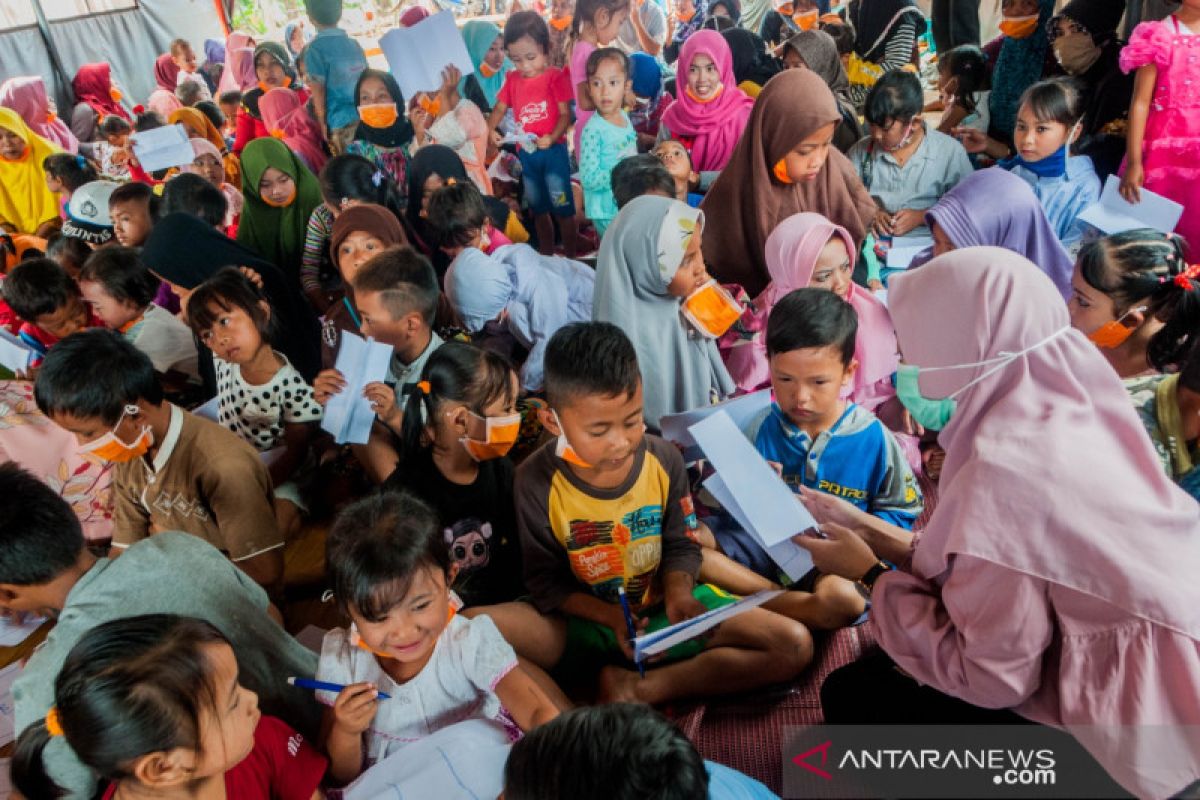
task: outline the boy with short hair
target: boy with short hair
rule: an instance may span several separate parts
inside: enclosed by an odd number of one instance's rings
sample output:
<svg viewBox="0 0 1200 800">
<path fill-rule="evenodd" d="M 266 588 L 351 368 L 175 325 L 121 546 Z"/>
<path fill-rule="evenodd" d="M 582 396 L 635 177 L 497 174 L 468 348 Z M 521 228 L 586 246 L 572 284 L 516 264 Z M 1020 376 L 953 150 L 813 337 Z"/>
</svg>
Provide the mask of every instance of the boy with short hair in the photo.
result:
<svg viewBox="0 0 1200 800">
<path fill-rule="evenodd" d="M 487 215 L 482 195 L 472 183 L 465 181 L 438 189 L 429 198 L 426 218 L 436 245 L 452 258 L 470 247 L 488 251 L 493 230 Z"/>
<path fill-rule="evenodd" d="M 36 354 L 30 368 L 38 368 L 50 349 L 62 339 L 86 328 L 102 326 L 102 322 L 92 314 L 76 283 L 55 261 L 43 257 L 21 262 L 8 274 L 1 285 L 4 298 L 15 315 L 25 322 L 18 329 L 17 337 Z"/>
<path fill-rule="evenodd" d="M 628 662 L 633 652 L 618 590 L 624 591 L 640 632 L 651 632 L 733 602 L 735 598 L 715 587 L 695 582 L 702 552 L 687 532 L 693 512 L 683 459 L 675 447 L 645 432 L 641 378 L 633 345 L 620 329 L 608 323 L 591 322 L 566 325 L 553 336 L 544 354 L 545 386 L 550 409 L 541 411 L 543 426 L 559 439 L 535 452 L 518 469 L 515 492 L 526 584 L 538 612 L 567 620 L 550 628 L 553 641 L 542 645 L 541 654 L 566 652 L 581 665 Z M 666 652 L 667 665 L 647 671 L 644 679 L 625 667 L 605 666 L 600 675 L 602 700 L 659 703 L 682 697 L 738 692 L 794 678 L 812 659 L 812 639 L 803 625 L 762 609 L 753 609 L 723 623 L 710 639 L 686 641 Z M 520 653 L 523 635 L 511 638 Z M 503 620 L 493 617 L 508 639 Z"/>
<path fill-rule="evenodd" d="M 359 75 L 368 65 L 365 55 L 360 45 L 336 25 L 342 14 L 342 0 L 305 0 L 306 11 L 317 30 L 316 38 L 305 48 L 305 64 L 308 83 L 312 93 L 313 110 L 317 120 L 327 132 L 327 138 L 334 155 L 342 154 L 353 140 L 359 121 L 354 91 Z"/>
<path fill-rule="evenodd" d="M 242 93 L 238 90 L 231 90 L 220 94 L 218 100 L 219 107 L 226 120 L 220 131 L 227 144 L 227 147 L 232 147 L 230 143 L 235 134 L 242 101 Z"/>
<path fill-rule="evenodd" d="M 660 160 L 650 152 L 624 158 L 614 168 L 611 175 L 612 192 L 618 209 L 622 208 L 634 198 L 643 195 L 651 195 L 676 198 L 676 187 L 674 179 Z"/>
<path fill-rule="evenodd" d="M 149 185 L 138 182 L 129 182 L 121 185 L 114 189 L 108 199 L 109 215 L 112 221 L 114 234 L 119 244 L 125 247 L 141 247 L 151 233 L 160 205 L 160 198 Z"/>
<path fill-rule="evenodd" d="M 164 530 L 182 530 L 199 537 L 226 553 L 246 574 L 265 587 L 274 587 L 283 576 L 283 539 L 274 520 L 272 479 L 257 452 L 237 435 L 208 420 L 196 417 L 166 401 L 149 358 L 114 331 L 96 329 L 66 339 L 51 351 L 38 374 L 34 389 L 37 406 L 48 418 L 80 439 L 81 450 L 115 464 L 112 481 L 114 501 L 114 548 L 123 549 Z"/>
</svg>

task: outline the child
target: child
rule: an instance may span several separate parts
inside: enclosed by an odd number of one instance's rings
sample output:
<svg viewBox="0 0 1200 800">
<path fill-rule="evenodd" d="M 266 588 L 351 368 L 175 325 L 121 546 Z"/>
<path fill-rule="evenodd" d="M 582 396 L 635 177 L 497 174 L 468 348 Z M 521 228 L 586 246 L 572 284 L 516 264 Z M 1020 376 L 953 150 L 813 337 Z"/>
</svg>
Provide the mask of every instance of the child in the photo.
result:
<svg viewBox="0 0 1200 800">
<path fill-rule="evenodd" d="M 773 9 L 764 15 L 758 33 L 770 49 L 774 49 L 781 45 L 798 32 L 818 29 L 820 10 L 816 0 L 773 0 Z"/>
<path fill-rule="evenodd" d="M 1196 442 L 1200 437 L 1200 348 L 1193 347 L 1181 365 L 1179 372 L 1172 374 L 1160 374 L 1126 381 L 1125 386 L 1142 422 L 1154 445 L 1155 450 L 1166 473 L 1193 498 L 1200 500 L 1200 452 Z"/>
<path fill-rule="evenodd" d="M 242 156 L 242 191 L 245 203 L 238 231 L 238 241 L 278 267 L 290 279 L 297 281 L 304 254 L 305 238 L 309 217 L 321 201 L 320 187 L 316 178 L 284 143 L 271 136 L 249 142 Z"/>
<path fill-rule="evenodd" d="M 62 232 L 66 235 L 81 239 L 94 249 L 109 243 L 114 237 L 114 227 L 109 211 L 109 199 L 116 189 L 122 185 L 108 180 L 97 180 L 84 185 L 75 191 L 66 205 L 66 218 L 62 226 Z"/>
<path fill-rule="evenodd" d="M 342 0 L 305 0 L 305 8 L 317 31 L 316 37 L 304 50 L 308 83 L 312 91 L 313 111 L 318 122 L 324 130 L 334 155 L 342 154 L 354 137 L 358 124 L 356 100 L 353 94 L 359 74 L 368 67 L 367 59 L 360 45 L 337 26 L 342 14 Z"/>
<path fill-rule="evenodd" d="M 226 202 L 225 214 L 217 224 L 224 229 L 225 234 L 236 239 L 236 233 L 244 202 L 244 198 L 239 187 L 226 181 L 226 172 L 220 151 L 208 139 L 190 138 L 194 157 L 193 163 L 180 167 L 184 174 L 190 173 L 202 177 L 221 192 Z"/>
<path fill-rule="evenodd" d="M 209 225 L 229 235 L 225 226 L 229 213 L 229 205 L 226 196 L 206 179 L 197 174 L 184 172 L 170 179 L 164 186 L 160 204 L 160 212 L 163 217 L 180 212 L 199 218 Z"/>
<path fill-rule="evenodd" d="M 582 134 L 580 156 L 580 171 L 585 199 L 585 211 L 601 237 L 618 212 L 611 188 L 611 171 L 622 158 L 637 154 L 637 134 L 622 106 L 631 85 L 628 75 L 629 60 L 620 49 L 606 47 L 594 51 L 588 58 L 587 67 L 589 94 L 595 109 Z"/>
<path fill-rule="evenodd" d="M 238 125 L 238 119 L 242 102 L 242 93 L 236 89 L 221 93 L 218 99 L 218 104 L 225 119 L 225 123 L 220 132 L 226 143 L 226 148 L 232 148 L 234 138 Z"/>
<path fill-rule="evenodd" d="M 60 790 L 48 773 L 42 757 L 53 740 L 61 737 L 88 767 L 108 783 L 103 800 L 131 795 L 166 798 L 186 794 L 237 797 L 317 798 L 328 762 L 282 720 L 262 715 L 257 694 L 240 685 L 238 658 L 229 639 L 208 621 L 165 614 L 148 614 L 105 622 L 84 634 L 70 652 L 55 683 L 54 705 L 44 719 L 22 732 L 14 759 L 13 781 L 25 797 L 55 797 Z"/>
<path fill-rule="evenodd" d="M 629 2 L 625 0 L 577 0 L 575 12 L 572 18 L 567 54 L 569 61 L 569 77 L 575 101 L 575 131 L 573 139 L 574 151 L 579 158 L 582 154 L 581 145 L 582 134 L 595 108 L 589 92 L 587 67 L 588 59 L 596 49 L 609 46 L 619 35 L 621 27 L 629 14 Z"/>
<path fill-rule="evenodd" d="M 117 186 L 109 196 L 108 210 L 113 224 L 113 231 L 118 243 L 124 247 L 140 247 L 151 234 L 160 203 L 160 198 L 151 187 L 142 183 L 134 182 Z"/>
<path fill-rule="evenodd" d="M 104 139 L 93 144 L 96 159 L 100 164 L 100 171 L 103 177 L 119 180 L 126 180 L 130 179 L 129 164 L 130 153 L 129 139 L 133 132 L 133 128 L 129 120 L 116 115 L 108 115 L 101 120 L 98 129 Z"/>
<path fill-rule="evenodd" d="M 457 573 L 433 509 L 408 494 L 382 493 L 349 506 L 339 514 L 326 544 L 326 564 L 340 610 L 351 619 L 350 630 L 335 628 L 325 635 L 317 675 L 318 679 L 347 685 L 340 693 L 318 692 L 317 698 L 331 707 L 326 713 L 324 746 L 330 758 L 330 774 L 335 782 L 346 783 L 403 745 L 465 718 L 490 718 L 516 731 L 529 731 L 557 715 L 558 709 L 517 663 L 516 655 L 489 618 L 467 619 L 456 614 L 459 604 L 449 588 Z"/>
<path fill-rule="evenodd" d="M 989 104 L 990 86 L 986 57 L 978 47 L 971 45 L 961 45 L 940 56 L 938 63 L 938 76 L 937 87 L 944 109 L 937 131 L 950 135 L 956 128 L 965 127 L 987 133 L 990 122 Z"/>
<path fill-rule="evenodd" d="M 56 153 L 45 158 L 42 163 L 47 187 L 51 192 L 59 196 L 60 216 L 66 218 L 66 207 L 72 193 L 85 184 L 100 179 L 94 165 L 82 156 L 68 153 Z"/>
<path fill-rule="evenodd" d="M 591 319 L 595 271 L 581 263 L 556 257 L 542 256 L 527 245 L 508 245 L 497 248 L 489 255 L 484 252 L 485 214 L 481 196 L 471 186 L 466 192 L 455 186 L 439 190 L 431 200 L 431 206 L 439 210 L 434 216 L 443 234 L 443 249 L 456 257 L 444 279 L 446 294 L 469 333 L 479 335 L 490 322 L 506 329 L 528 353 L 521 371 L 521 387 L 529 393 L 542 390 L 542 356 L 548 340 L 564 324 Z"/>
<path fill-rule="evenodd" d="M 51 420 L 80 439 L 80 451 L 115 465 L 111 485 L 115 500 L 113 548 L 123 549 L 162 531 L 182 530 L 204 539 L 222 551 L 255 582 L 271 588 L 283 575 L 282 541 L 272 512 L 270 476 L 255 451 L 231 432 L 166 402 L 150 359 L 115 331 L 85 331 L 63 340 L 50 351 L 34 386 L 38 407 Z"/>
<path fill-rule="evenodd" d="M 500 355 L 464 342 L 448 342 L 429 357 L 417 391 L 410 394 L 405 410 L 403 459 L 385 484 L 385 489 L 411 491 L 436 511 L 443 541 L 457 570 L 453 585 L 467 607 L 512 601 L 525 592 L 520 573 L 521 563 L 512 491 L 514 468 L 508 454 L 517 439 L 521 418 L 516 404 L 520 389 L 512 366 Z"/>
<path fill-rule="evenodd" d="M 184 81 L 178 85 L 175 91 L 175 95 L 181 106 L 185 108 L 189 108 L 196 107 L 198 103 L 204 101 L 203 91 L 200 84 L 192 81 Z M 183 73 L 178 76 L 182 79 Z M 203 88 L 207 89 L 206 84 Z"/>
<path fill-rule="evenodd" d="M 539 249 L 544 255 L 553 255 L 555 236 L 553 214 L 557 216 L 565 254 L 573 259 L 577 249 L 574 199 L 571 188 L 569 155 L 563 137 L 571 122 L 569 107 L 572 93 L 562 70 L 548 66 L 549 33 L 546 24 L 535 12 L 521 11 L 510 16 L 504 27 L 504 45 L 516 69 L 509 72 L 488 120 L 488 130 L 495 130 L 509 108 L 513 109 L 515 119 L 523 132 L 537 137 L 532 146 L 526 144 L 518 151 L 523 170 L 525 199 L 534 215 Z M 581 126 L 585 123 L 581 118 L 576 125 Z"/>
<path fill-rule="evenodd" d="M 665 90 L 662 68 L 657 59 L 642 52 L 635 52 L 629 56 L 631 87 L 626 99 L 626 104 L 631 122 L 638 135 L 638 151 L 650 150 L 656 141 L 662 115 L 673 98 Z"/>
<path fill-rule="evenodd" d="M 57 263 L 47 258 L 35 258 L 20 263 L 6 276 L 2 284 L 4 299 L 18 317 L 25 321 L 19 329 L 18 338 L 35 353 L 30 367 L 36 368 L 41 364 L 49 349 L 68 336 L 79 331 L 103 324 L 91 314 L 81 294 L 78 286 Z"/>
<path fill-rule="evenodd" d="M 303 495 L 306 478 L 311 477 L 310 446 L 323 410 L 313 399 L 312 390 L 286 358 L 272 347 L 272 309 L 257 288 L 236 268 L 228 266 L 193 291 L 186 304 L 188 323 L 200 342 L 213 351 L 218 391 L 218 423 L 234 432 L 261 453 L 278 450 L 269 461 L 269 469 L 275 490 L 275 514 L 279 529 L 287 538 L 298 532 L 301 513 L 309 510 Z"/>
<path fill-rule="evenodd" d="M 652 153 L 660 160 L 670 174 L 674 184 L 673 198 L 698 209 L 703 195 L 691 192 L 690 187 L 698 185 L 699 176 L 692 167 L 691 155 L 683 144 L 676 140 L 667 140 L 657 144 Z"/>
<path fill-rule="evenodd" d="M 77 281 L 86 260 L 92 252 L 91 248 L 82 240 L 59 233 L 48 238 L 45 253 L 46 257 L 54 261 L 62 267 L 73 281 Z"/>
<path fill-rule="evenodd" d="M 212 94 L 203 76 L 198 70 L 196 54 L 188 41 L 179 38 L 172 41 L 170 45 L 170 51 L 171 60 L 178 69 L 176 88 L 177 95 L 180 88 L 188 84 L 197 87 L 192 91 L 196 92 L 199 101 L 212 100 Z M 184 103 L 189 106 L 195 103 Z"/>
<path fill-rule="evenodd" d="M 681 315 L 681 302 L 710 282 L 701 253 L 704 218 L 701 212 L 675 200 L 645 196 L 631 201 L 621 212 L 601 247 L 596 268 L 594 319 L 614 323 L 634 337 L 645 388 L 645 420 L 656 428 L 662 416 L 694 409 L 731 394 L 735 388 L 720 358 L 712 332 L 703 332 Z"/>
<path fill-rule="evenodd" d="M 107 327 L 118 332 L 127 340 L 149 357 L 156 371 L 169 383 L 199 382 L 196 345 L 191 332 L 185 323 L 153 302 L 161 283 L 142 263 L 137 250 L 130 247 L 108 247 L 94 252 L 87 260 L 80 274 L 79 285 L 82 296 L 90 305 L 95 316 Z"/>
<path fill-rule="evenodd" d="M 568 68 L 568 50 L 571 39 L 571 31 L 575 7 L 575 0 L 551 0 L 547 22 L 550 36 L 549 61 L 551 67 L 562 69 Z"/>
<path fill-rule="evenodd" d="M 611 178 L 613 196 L 619 211 L 635 197 L 647 194 L 676 199 L 677 184 L 662 162 L 654 154 L 646 153 L 624 159 L 614 167 Z"/>
<path fill-rule="evenodd" d="M 480 108 L 471 100 L 462 96 L 458 89 L 462 76 L 458 69 L 451 65 L 442 71 L 442 85 L 437 92 L 418 93 L 409 103 L 409 117 L 414 127 L 413 151 L 428 144 L 441 144 L 453 150 L 458 154 L 475 185 L 485 194 L 492 194 L 491 178 L 488 173 L 486 157 L 490 130 Z"/>
</svg>

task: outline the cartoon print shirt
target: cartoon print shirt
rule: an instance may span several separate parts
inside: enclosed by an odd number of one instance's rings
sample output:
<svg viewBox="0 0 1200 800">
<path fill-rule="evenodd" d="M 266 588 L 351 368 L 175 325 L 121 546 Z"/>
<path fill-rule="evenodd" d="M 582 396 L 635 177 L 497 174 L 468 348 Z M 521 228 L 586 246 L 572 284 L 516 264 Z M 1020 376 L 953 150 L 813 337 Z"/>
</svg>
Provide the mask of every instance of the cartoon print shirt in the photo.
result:
<svg viewBox="0 0 1200 800">
<path fill-rule="evenodd" d="M 645 435 L 625 482 L 612 489 L 599 489 L 582 482 L 555 453 L 553 441 L 540 449 L 522 464 L 517 474 L 515 493 L 527 588 L 540 612 L 554 612 L 572 592 L 586 592 L 608 602 L 617 602 L 617 589 L 623 586 L 632 605 L 641 609 L 662 600 L 662 575 L 668 571 L 681 571 L 696 577 L 701 559 L 699 547 L 685 532 L 685 503 L 690 501 L 683 458 L 673 446 L 655 436 Z"/>
<path fill-rule="evenodd" d="M 565 72 L 560 69 L 548 68 L 542 74 L 532 78 L 523 78 L 517 70 L 510 71 L 496 99 L 512 109 L 515 121 L 522 125 L 525 132 L 543 136 L 552 132 L 560 117 L 559 102 L 569 102 L 574 99 L 574 93 Z"/>
</svg>

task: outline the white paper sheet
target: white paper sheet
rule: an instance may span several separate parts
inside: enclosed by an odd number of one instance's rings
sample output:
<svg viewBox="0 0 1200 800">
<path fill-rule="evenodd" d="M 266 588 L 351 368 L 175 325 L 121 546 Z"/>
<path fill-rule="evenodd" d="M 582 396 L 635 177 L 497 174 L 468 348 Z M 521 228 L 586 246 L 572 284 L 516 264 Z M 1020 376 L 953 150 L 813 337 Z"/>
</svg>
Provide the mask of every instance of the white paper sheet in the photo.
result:
<svg viewBox="0 0 1200 800">
<path fill-rule="evenodd" d="M 11 647 L 18 645 L 40 628 L 46 622 L 46 617 L 40 616 L 31 617 L 21 624 L 14 624 L 5 616 L 0 619 L 0 646 Z"/>
<path fill-rule="evenodd" d="M 398 28 L 390 31 L 379 39 L 379 45 L 392 73 L 395 77 L 405 98 L 413 98 L 417 93 L 436 91 L 442 84 L 441 72 L 451 63 L 458 68 L 464 77 L 474 72 L 474 67 L 462 37 L 454 21 L 453 12 L 446 10 L 433 15 L 409 28 Z"/>
<path fill-rule="evenodd" d="M 444 727 L 425 738 L 404 746 L 368 770 L 344 790 L 344 800 L 403 800 L 409 798 L 436 798 L 440 800 L 475 800 L 496 798 L 503 789 L 505 765 L 511 745 L 507 734 L 499 724 L 486 720 L 474 719 Z"/>
<path fill-rule="evenodd" d="M 385 379 L 393 350 L 392 346 L 383 344 L 370 339 L 364 339 L 350 332 L 343 332 L 335 366 L 346 382 L 346 388 L 328 400 L 322 422 L 322 429 L 334 435 L 336 443 L 366 444 L 375 415 L 369 402 L 363 395 L 364 388 L 367 384 Z"/>
<path fill-rule="evenodd" d="M 141 166 L 147 173 L 192 163 L 195 158 L 194 152 L 184 127 L 179 123 L 136 133 L 132 137 L 133 152 Z"/>
<path fill-rule="evenodd" d="M 14 373 L 26 371 L 36 354 L 25 343 L 5 329 L 0 328 L 0 365 Z"/>
<path fill-rule="evenodd" d="M 745 431 L 756 416 L 771 405 L 771 390 L 768 388 L 713 405 L 698 408 L 677 414 L 666 415 L 660 419 L 662 437 L 686 448 L 697 446 L 697 442 L 689 430 L 690 427 L 716 413 L 723 412 L 731 418 L 738 429 Z"/>
<path fill-rule="evenodd" d="M 1145 189 L 1141 189 L 1141 203 L 1131 205 L 1119 193 L 1120 179 L 1113 174 L 1107 178 L 1100 199 L 1081 213 L 1077 218 L 1110 235 L 1137 228 L 1151 228 L 1164 233 L 1173 231 L 1183 213 L 1182 205 Z"/>
<path fill-rule="evenodd" d="M 634 654 L 637 661 L 667 650 L 677 644 L 697 637 L 729 619 L 757 607 L 783 593 L 783 590 L 764 590 L 744 598 L 733 604 L 709 611 L 691 619 L 634 639 Z"/>
<path fill-rule="evenodd" d="M 907 269 L 915 257 L 922 251 L 933 245 L 932 235 L 908 235 L 893 238 L 886 256 L 886 266 L 890 269 Z"/>
<path fill-rule="evenodd" d="M 6 746 L 15 740 L 15 728 L 14 705 L 12 694 L 12 684 L 21 671 L 21 666 L 18 662 L 0 669 L 0 747 Z"/>
<path fill-rule="evenodd" d="M 720 475 L 713 475 L 704 482 L 704 486 L 718 503 L 727 511 L 749 536 L 752 536 L 783 572 L 793 581 L 799 581 L 813 566 L 811 554 L 806 550 L 788 539 L 771 546 L 766 545 L 735 498 L 729 491 Z"/>
</svg>

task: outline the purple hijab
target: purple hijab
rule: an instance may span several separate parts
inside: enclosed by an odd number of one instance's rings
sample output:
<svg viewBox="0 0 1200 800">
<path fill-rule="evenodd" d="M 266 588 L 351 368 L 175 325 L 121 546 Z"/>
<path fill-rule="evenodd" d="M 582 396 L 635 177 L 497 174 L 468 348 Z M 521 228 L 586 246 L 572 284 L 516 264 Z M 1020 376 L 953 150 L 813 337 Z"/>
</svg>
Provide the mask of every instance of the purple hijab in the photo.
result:
<svg viewBox="0 0 1200 800">
<path fill-rule="evenodd" d="M 217 39 L 206 39 L 204 42 L 204 48 L 206 63 L 211 64 L 224 64 L 226 55 L 225 45 Z"/>
<path fill-rule="evenodd" d="M 1024 180 L 1003 169 L 993 167 L 972 173 L 943 196 L 926 214 L 927 223 L 938 225 L 957 249 L 979 246 L 1001 247 L 1017 253 L 1030 260 L 1048 275 L 1065 298 L 1070 296 L 1073 261 L 1055 234 L 1034 192 Z M 926 249 L 913 260 L 912 266 L 917 267 L 933 258 L 932 249 Z"/>
</svg>

